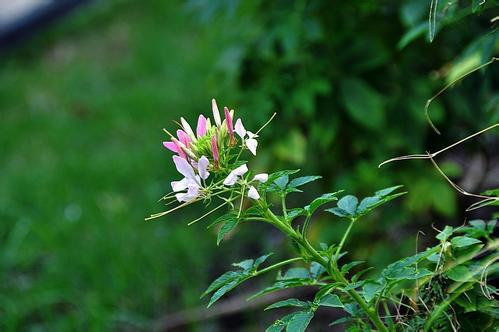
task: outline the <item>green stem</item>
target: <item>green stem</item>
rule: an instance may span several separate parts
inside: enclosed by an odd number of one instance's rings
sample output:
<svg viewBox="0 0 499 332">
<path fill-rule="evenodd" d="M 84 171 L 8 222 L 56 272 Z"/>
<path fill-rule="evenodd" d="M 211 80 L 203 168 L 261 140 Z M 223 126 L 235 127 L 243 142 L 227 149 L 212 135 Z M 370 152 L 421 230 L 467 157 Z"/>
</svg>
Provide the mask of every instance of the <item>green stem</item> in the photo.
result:
<svg viewBox="0 0 499 332">
<path fill-rule="evenodd" d="M 286 220 L 288 219 L 287 214 L 287 209 L 286 205 L 285 196 L 283 195 L 281 195 L 281 199 L 283 215 Z"/>
<path fill-rule="evenodd" d="M 303 258 L 301 257 L 295 257 L 297 258 L 292 258 L 275 264 L 258 271 L 253 275 L 255 276 L 260 275 L 279 267 L 295 262 L 303 260 Z"/>
<path fill-rule="evenodd" d="M 349 226 L 344 234 L 336 251 L 334 260 L 337 261 L 340 253 L 341 253 L 341 250 L 345 243 L 347 238 L 349 235 L 357 219 L 353 218 L 352 218 Z"/>
<path fill-rule="evenodd" d="M 326 270 L 334 279 L 346 285 L 350 285 L 348 281 L 338 269 L 336 265 L 330 265 L 326 259 L 320 255 L 314 247 L 303 237 L 299 236 L 293 228 L 287 224 L 284 224 L 279 217 L 278 217 L 265 206 L 265 217 L 268 218 L 268 222 L 281 230 L 302 246 L 306 250 L 313 260 L 322 265 Z M 346 291 L 359 305 L 367 315 L 374 325 L 381 331 L 388 331 L 387 327 L 383 323 L 378 314 L 374 309 L 369 308 L 369 306 L 359 294 L 354 290 Z"/>
</svg>

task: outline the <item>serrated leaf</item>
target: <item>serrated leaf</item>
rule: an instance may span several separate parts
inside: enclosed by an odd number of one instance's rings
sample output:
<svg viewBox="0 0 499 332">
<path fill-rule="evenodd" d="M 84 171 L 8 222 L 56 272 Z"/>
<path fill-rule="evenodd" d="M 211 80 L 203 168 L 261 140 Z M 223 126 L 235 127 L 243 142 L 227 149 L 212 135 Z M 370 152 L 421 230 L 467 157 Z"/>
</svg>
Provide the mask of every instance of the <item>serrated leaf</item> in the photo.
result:
<svg viewBox="0 0 499 332">
<path fill-rule="evenodd" d="M 319 179 L 323 177 L 320 176 L 306 176 L 302 177 L 299 177 L 294 179 L 289 182 L 288 187 L 295 188 L 301 186 Z"/>
<path fill-rule="evenodd" d="M 337 207 L 351 216 L 355 215 L 356 209 L 357 209 L 358 201 L 357 197 L 356 197 L 352 195 L 348 195 L 343 197 L 337 202 Z"/>
<path fill-rule="evenodd" d="M 271 305 L 266 307 L 264 310 L 268 310 L 277 308 L 288 307 L 310 308 L 310 303 L 299 300 L 295 298 L 291 298 L 289 299 L 277 302 Z"/>
<path fill-rule="evenodd" d="M 221 227 L 218 233 L 217 238 L 217 247 L 223 239 L 224 239 L 225 235 L 232 231 L 238 224 L 240 220 L 235 217 L 231 218 L 230 218 L 224 221 L 224 223 Z"/>
<path fill-rule="evenodd" d="M 202 295 L 201 297 L 203 297 L 209 293 L 211 293 L 225 284 L 233 280 L 238 278 L 242 275 L 241 272 L 229 271 L 220 276 L 211 283 L 210 285 Z"/>
<path fill-rule="evenodd" d="M 255 298 L 266 294 L 284 289 L 305 286 L 312 285 L 315 283 L 310 279 L 288 279 L 286 280 L 281 280 L 276 282 L 271 286 L 268 287 L 249 297 L 248 300 L 250 300 Z"/>
<path fill-rule="evenodd" d="M 337 200 L 337 195 L 343 191 L 336 191 L 338 192 L 324 194 L 319 197 L 315 199 L 308 205 L 304 207 L 304 209 L 310 217 L 320 206 L 321 206 L 330 202 Z"/>
<path fill-rule="evenodd" d="M 338 296 L 333 294 L 327 294 L 320 299 L 319 304 L 320 306 L 335 307 L 343 307 L 343 304 Z"/>
<path fill-rule="evenodd" d="M 453 238 L 450 241 L 453 248 L 459 248 L 469 246 L 474 244 L 481 243 L 481 241 L 480 240 L 469 237 L 463 236 L 457 236 Z"/>
<path fill-rule="evenodd" d="M 301 311 L 294 313 L 294 314 L 288 323 L 286 331 L 289 332 L 304 332 L 309 324 L 314 315 L 314 313 L 309 311 Z"/>
<path fill-rule="evenodd" d="M 442 242 L 445 242 L 453 232 L 454 231 L 453 227 L 449 226 L 445 226 L 444 230 L 439 233 L 436 237 L 436 238 Z"/>
</svg>

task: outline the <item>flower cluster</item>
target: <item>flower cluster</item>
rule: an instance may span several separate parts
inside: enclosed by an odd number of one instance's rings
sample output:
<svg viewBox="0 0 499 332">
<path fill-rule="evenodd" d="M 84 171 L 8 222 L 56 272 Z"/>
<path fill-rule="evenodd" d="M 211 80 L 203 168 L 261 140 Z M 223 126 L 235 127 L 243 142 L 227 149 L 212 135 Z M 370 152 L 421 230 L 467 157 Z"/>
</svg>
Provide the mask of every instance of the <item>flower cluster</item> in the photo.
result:
<svg viewBox="0 0 499 332">
<path fill-rule="evenodd" d="M 213 124 L 210 118 L 203 115 L 199 115 L 195 132 L 186 120 L 182 116 L 179 124 L 181 128 L 177 130 L 176 137 L 165 130 L 170 137 L 170 141 L 163 142 L 164 147 L 175 153 L 173 160 L 178 172 L 185 177 L 178 181 L 172 181 L 171 186 L 177 201 L 187 203 L 204 197 L 208 197 L 214 187 L 215 179 L 211 179 L 210 185 L 206 182 L 212 173 L 216 176 L 223 176 L 222 184 L 226 187 L 231 187 L 240 182 L 248 189 L 247 196 L 253 199 L 259 199 L 258 191 L 251 183 L 267 181 L 267 174 L 258 174 L 249 182 L 245 177 L 248 172 L 247 165 L 239 163 L 239 157 L 242 151 L 246 149 L 256 156 L 258 132 L 254 133 L 245 129 L 242 121 L 239 117 L 233 124 L 234 110 L 224 107 L 224 119 L 222 120 L 218 106 L 214 98 L 212 104 Z"/>
</svg>

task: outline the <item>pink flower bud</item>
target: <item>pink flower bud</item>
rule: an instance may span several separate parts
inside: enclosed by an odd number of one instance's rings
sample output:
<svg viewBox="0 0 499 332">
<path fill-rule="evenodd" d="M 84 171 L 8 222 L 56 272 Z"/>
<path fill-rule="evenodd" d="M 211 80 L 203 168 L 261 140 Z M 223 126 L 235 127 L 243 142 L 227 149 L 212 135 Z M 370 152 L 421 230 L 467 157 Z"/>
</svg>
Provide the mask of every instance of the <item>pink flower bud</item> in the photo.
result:
<svg viewBox="0 0 499 332">
<path fill-rule="evenodd" d="M 213 135 L 211 141 L 211 145 L 213 157 L 214 163 L 216 167 L 218 166 L 219 158 L 219 153 L 217 144 L 217 140 L 215 135 Z"/>
<path fill-rule="evenodd" d="M 188 148 L 191 141 L 191 139 L 188 134 L 184 131 L 179 129 L 178 131 L 177 129 L 177 134 L 178 140 Z"/>
<path fill-rule="evenodd" d="M 230 138 L 230 144 L 233 144 L 234 142 L 234 133 L 232 119 L 229 109 L 226 107 L 224 107 L 225 118 L 228 131 Z"/>
<path fill-rule="evenodd" d="M 163 143 L 164 147 L 171 151 L 175 153 L 178 153 L 178 147 L 174 142 L 170 141 L 166 141 L 164 142 Z"/>
<path fill-rule="evenodd" d="M 197 136 L 198 138 L 203 136 L 206 134 L 207 130 L 207 119 L 203 116 L 205 115 L 199 115 L 196 131 Z"/>
</svg>

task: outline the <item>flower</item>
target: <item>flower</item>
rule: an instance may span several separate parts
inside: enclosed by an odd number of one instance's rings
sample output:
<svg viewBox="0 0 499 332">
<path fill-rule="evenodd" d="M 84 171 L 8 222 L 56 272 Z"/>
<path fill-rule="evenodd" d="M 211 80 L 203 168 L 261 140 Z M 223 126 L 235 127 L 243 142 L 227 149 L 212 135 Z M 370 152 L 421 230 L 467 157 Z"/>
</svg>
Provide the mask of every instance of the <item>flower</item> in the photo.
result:
<svg viewBox="0 0 499 332">
<path fill-rule="evenodd" d="M 235 184 L 238 178 L 239 177 L 243 176 L 248 170 L 247 165 L 245 164 L 243 164 L 230 172 L 230 173 L 226 178 L 223 183 L 223 184 L 227 186 L 231 186 Z"/>
<path fill-rule="evenodd" d="M 215 163 L 216 167 L 218 165 L 219 159 L 219 154 L 218 149 L 216 136 L 214 134 L 211 139 L 211 147 L 213 159 Z"/>
<path fill-rule="evenodd" d="M 246 130 L 243 125 L 241 119 L 237 119 L 236 123 L 235 124 L 235 131 L 241 138 L 244 142 L 246 146 L 250 151 L 253 155 L 256 155 L 256 151 L 258 143 L 256 139 L 258 135 Z M 248 136 L 247 140 L 245 137 Z"/>
<path fill-rule="evenodd" d="M 252 199 L 256 200 L 260 199 L 260 196 L 258 192 L 254 186 L 250 186 L 248 192 L 248 197 Z"/>
<path fill-rule="evenodd" d="M 206 180 L 210 174 L 208 171 L 209 163 L 208 159 L 203 155 L 197 162 L 197 170 L 198 174 L 196 174 L 194 169 L 190 163 L 185 159 L 178 156 L 173 156 L 173 160 L 178 172 L 184 176 L 183 180 L 171 182 L 172 190 L 178 194 L 174 195 L 179 202 L 188 202 L 197 198 L 201 193 L 202 186 L 201 183 L 201 179 Z M 183 191 L 187 189 L 187 193 Z"/>
<path fill-rule="evenodd" d="M 261 183 L 265 183 L 268 179 L 268 174 L 266 173 L 261 173 L 256 175 L 255 175 L 252 181 L 252 182 L 255 181 L 259 181 Z"/>
</svg>

